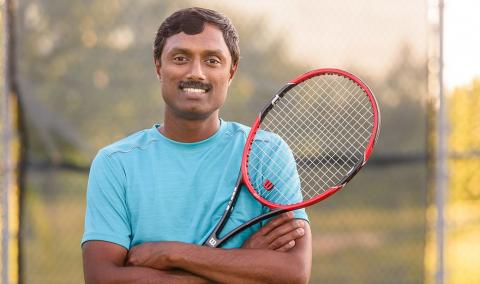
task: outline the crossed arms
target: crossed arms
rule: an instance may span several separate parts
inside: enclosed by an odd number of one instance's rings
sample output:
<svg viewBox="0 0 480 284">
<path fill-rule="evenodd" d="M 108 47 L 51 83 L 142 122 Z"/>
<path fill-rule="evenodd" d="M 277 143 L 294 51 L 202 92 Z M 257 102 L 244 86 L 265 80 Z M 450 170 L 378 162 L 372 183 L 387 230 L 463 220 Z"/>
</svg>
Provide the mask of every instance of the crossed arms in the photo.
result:
<svg viewBox="0 0 480 284">
<path fill-rule="evenodd" d="M 177 242 L 152 242 L 139 245 L 127 250 L 123 247 L 112 243 L 101 241 L 88 241 L 82 246 L 85 280 L 86 284 L 99 283 L 307 283 L 310 275 L 311 265 L 311 232 L 308 223 L 302 220 L 295 220 L 292 213 L 285 213 L 274 219 L 250 237 L 240 249 L 225 249 L 213 248 Z"/>
</svg>

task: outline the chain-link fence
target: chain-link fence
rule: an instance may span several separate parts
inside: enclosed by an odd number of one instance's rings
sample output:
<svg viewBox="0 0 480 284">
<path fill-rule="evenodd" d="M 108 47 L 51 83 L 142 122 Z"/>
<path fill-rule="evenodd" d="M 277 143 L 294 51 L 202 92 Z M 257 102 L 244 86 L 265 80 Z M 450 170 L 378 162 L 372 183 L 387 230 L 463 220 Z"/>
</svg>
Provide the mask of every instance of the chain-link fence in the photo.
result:
<svg viewBox="0 0 480 284">
<path fill-rule="evenodd" d="M 378 98 L 382 116 L 382 125 L 379 141 L 369 164 L 343 191 L 308 210 L 313 232 L 313 262 L 311 283 L 427 283 L 431 275 L 425 269 L 425 256 L 427 221 L 428 138 L 429 124 L 427 103 L 427 4 L 423 1 L 306 1 L 149 1 L 42 1 L 24 0 L 19 3 L 18 18 L 18 50 L 19 76 L 25 103 L 25 114 L 29 141 L 27 181 L 23 197 L 24 213 L 21 269 L 26 283 L 79 283 L 83 281 L 80 241 L 83 232 L 86 186 L 90 161 L 98 149 L 130 133 L 149 127 L 163 118 L 163 105 L 152 62 L 152 44 L 155 31 L 164 17 L 178 8 L 194 5 L 216 9 L 231 17 L 240 33 L 241 47 L 240 68 L 231 86 L 228 99 L 220 115 L 227 120 L 235 120 L 249 125 L 262 102 L 286 81 L 309 69 L 330 67 L 346 69 L 356 74 L 369 84 Z"/>
</svg>

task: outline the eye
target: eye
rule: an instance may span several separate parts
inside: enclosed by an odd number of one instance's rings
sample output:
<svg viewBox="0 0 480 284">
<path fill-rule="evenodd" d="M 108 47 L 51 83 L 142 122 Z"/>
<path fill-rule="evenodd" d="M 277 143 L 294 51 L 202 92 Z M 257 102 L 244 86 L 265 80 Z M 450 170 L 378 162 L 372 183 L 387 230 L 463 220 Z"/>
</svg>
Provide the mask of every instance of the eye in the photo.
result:
<svg viewBox="0 0 480 284">
<path fill-rule="evenodd" d="M 175 55 L 173 58 L 173 60 L 174 62 L 179 64 L 184 63 L 188 61 L 188 57 L 187 57 L 184 55 Z"/>
<path fill-rule="evenodd" d="M 217 65 L 221 63 L 221 62 L 218 58 L 214 57 L 209 57 L 211 58 L 206 59 L 206 63 L 210 65 Z"/>
</svg>

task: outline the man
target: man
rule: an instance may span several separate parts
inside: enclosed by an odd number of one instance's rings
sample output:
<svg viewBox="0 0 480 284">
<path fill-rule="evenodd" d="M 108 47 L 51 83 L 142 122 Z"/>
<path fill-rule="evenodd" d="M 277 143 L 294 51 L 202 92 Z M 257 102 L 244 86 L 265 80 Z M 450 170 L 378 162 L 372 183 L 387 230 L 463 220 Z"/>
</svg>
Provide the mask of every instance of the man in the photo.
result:
<svg viewBox="0 0 480 284">
<path fill-rule="evenodd" d="M 101 150 L 92 164 L 88 186 L 85 231 L 82 242 L 85 279 L 88 283 L 307 283 L 309 278 L 311 265 L 311 234 L 304 210 L 284 214 L 270 221 L 255 225 L 228 241 L 222 249 L 201 246 L 223 213 L 236 180 L 248 128 L 237 123 L 223 121 L 219 117 L 219 110 L 226 98 L 228 87 L 237 69 L 239 59 L 238 36 L 228 18 L 214 11 L 200 8 L 178 10 L 165 20 L 158 30 L 154 45 L 154 61 L 165 105 L 164 123 L 134 134 Z M 235 209 L 224 230 L 227 231 L 264 212 L 266 208 L 253 198 L 246 190 L 242 190 Z"/>
</svg>

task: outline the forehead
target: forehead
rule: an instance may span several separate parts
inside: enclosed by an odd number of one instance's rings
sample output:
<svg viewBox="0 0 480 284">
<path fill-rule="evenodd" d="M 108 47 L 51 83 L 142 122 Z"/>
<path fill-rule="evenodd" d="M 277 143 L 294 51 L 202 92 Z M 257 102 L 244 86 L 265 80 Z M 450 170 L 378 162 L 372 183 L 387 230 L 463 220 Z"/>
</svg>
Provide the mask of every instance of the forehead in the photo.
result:
<svg viewBox="0 0 480 284">
<path fill-rule="evenodd" d="M 194 35 L 185 34 L 184 32 L 179 33 L 169 37 L 166 41 L 164 47 L 163 54 L 168 54 L 170 51 L 178 49 L 188 50 L 192 52 L 200 52 L 206 50 L 217 50 L 222 53 L 225 53 L 225 55 L 230 55 L 228 47 L 224 39 L 223 34 L 220 29 L 213 25 L 207 23 L 204 28 L 202 32 Z"/>
</svg>

